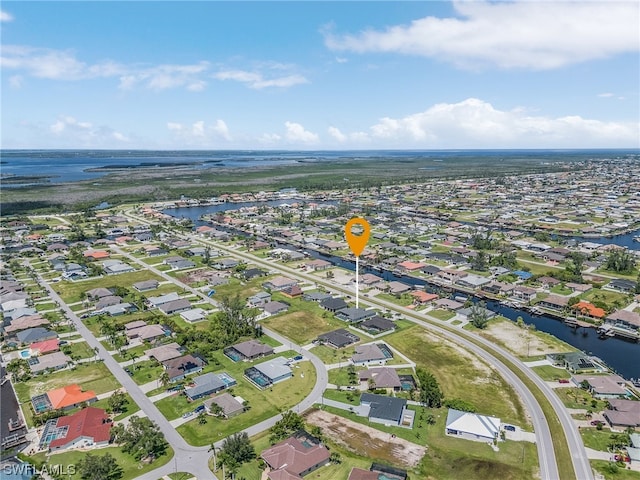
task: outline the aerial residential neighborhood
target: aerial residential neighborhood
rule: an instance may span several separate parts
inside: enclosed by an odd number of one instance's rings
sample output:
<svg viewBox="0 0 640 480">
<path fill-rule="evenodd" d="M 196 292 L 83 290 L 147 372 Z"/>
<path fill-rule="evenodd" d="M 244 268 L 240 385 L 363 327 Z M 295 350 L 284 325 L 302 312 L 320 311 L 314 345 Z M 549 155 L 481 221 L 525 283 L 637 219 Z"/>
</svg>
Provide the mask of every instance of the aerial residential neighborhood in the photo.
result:
<svg viewBox="0 0 640 480">
<path fill-rule="evenodd" d="M 493 228 L 476 212 L 492 187 L 509 199 L 509 190 L 485 178 L 351 195 L 347 212 L 338 192 L 322 192 L 323 201 L 301 193 L 265 193 L 260 200 L 247 193 L 235 200 L 255 202 L 255 207 L 234 208 L 234 202 L 224 202 L 224 215 L 206 215 L 186 223 L 171 215 L 174 203 L 127 206 L 74 214 L 3 219 L 1 305 L 3 317 L 3 450 L 16 449 L 26 462 L 81 461 L 81 455 L 111 455 L 124 471 L 138 470 L 134 478 L 155 479 L 180 470 L 197 477 L 230 475 L 273 478 L 423 478 L 470 452 L 519 479 L 538 475 L 547 438 L 523 401 L 529 391 L 542 387 L 539 405 L 566 419 L 558 431 L 573 434 L 594 468 L 616 456 L 624 469 L 640 470 L 636 430 L 640 424 L 637 380 L 615 373 L 605 360 L 532 328 L 517 315 L 545 318 L 565 328 L 637 349 L 640 321 L 640 298 L 637 283 L 638 250 L 604 242 L 564 240 L 555 233 L 568 228 L 590 233 L 571 212 L 552 211 L 567 226 L 550 228 L 546 209 L 518 220 L 516 209 L 494 210 Z M 357 293 L 352 260 L 340 229 L 351 214 L 362 215 L 372 223 L 372 238 L 362 254 Z M 631 221 L 600 224 L 598 235 L 638 227 L 640 179 L 634 169 L 615 209 Z M 526 185 L 578 184 L 587 191 L 580 172 L 514 180 L 514 189 L 528 196 Z M 538 385 L 511 383 L 482 352 L 498 355 Z M 156 438 L 147 451 L 135 451 L 135 435 Z M 473 210 L 463 205 L 457 192 L 477 192 Z M 416 207 L 435 204 L 432 196 L 447 188 L 451 199 L 440 198 L 441 209 Z M 245 451 L 254 452 L 241 461 L 231 460 L 228 451 Z M 581 208 L 589 211 L 600 199 L 585 195 Z M 627 263 L 631 274 L 616 270 L 613 261 Z M 456 336 L 485 343 L 459 345 Z M 525 453 L 525 463 L 514 460 L 515 451 Z M 549 394 L 561 403 L 544 407 Z M 538 188 L 535 195 L 548 200 L 550 194 Z M 189 452 L 194 460 L 187 462 L 177 452 Z"/>
</svg>

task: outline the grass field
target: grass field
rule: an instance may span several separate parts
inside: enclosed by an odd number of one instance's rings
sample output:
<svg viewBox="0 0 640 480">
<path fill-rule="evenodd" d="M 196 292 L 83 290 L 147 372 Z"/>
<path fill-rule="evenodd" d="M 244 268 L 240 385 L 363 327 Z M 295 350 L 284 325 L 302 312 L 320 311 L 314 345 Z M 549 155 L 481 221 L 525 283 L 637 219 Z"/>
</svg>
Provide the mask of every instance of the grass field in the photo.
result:
<svg viewBox="0 0 640 480">
<path fill-rule="evenodd" d="M 427 312 L 427 315 L 431 316 L 437 319 L 445 321 L 449 320 L 455 316 L 455 313 L 451 311 L 447 310 L 439 309 L 438 309 Z"/>
<path fill-rule="evenodd" d="M 122 468 L 123 474 L 120 480 L 132 480 L 145 473 L 168 463 L 172 459 L 174 452 L 169 446 L 165 454 L 150 464 L 136 461 L 131 455 L 123 453 L 119 447 L 108 447 L 89 452 L 95 455 L 104 455 L 108 453 L 112 455 L 118 465 Z M 41 453 L 32 457 L 36 462 L 41 463 L 47 461 L 48 464 L 73 465 L 78 465 L 87 452 L 84 452 L 75 450 L 63 453 L 55 454 L 46 459 L 45 453 Z M 81 477 L 79 468 L 78 467 L 73 475 L 69 470 L 69 475 L 64 477 L 67 480 L 80 480 L 87 477 Z"/>
<path fill-rule="evenodd" d="M 555 390 L 556 393 L 560 398 L 566 407 L 578 409 L 591 409 L 594 411 L 600 411 L 606 409 L 606 401 L 600 400 L 596 400 L 596 407 L 592 407 L 591 403 L 593 399 L 592 395 L 588 392 L 580 388 L 560 388 Z"/>
<path fill-rule="evenodd" d="M 114 390 L 120 387 L 119 383 L 111 374 L 104 364 L 100 363 L 91 363 L 79 364 L 73 369 L 60 371 L 43 376 L 39 376 L 28 381 L 15 384 L 14 386 L 19 400 L 22 403 L 29 401 L 32 396 L 39 394 L 45 393 L 50 390 L 72 384 L 79 384 L 84 391 L 92 390 L 97 394 L 103 393 Z"/>
<path fill-rule="evenodd" d="M 623 468 L 618 468 L 616 472 L 614 473 L 609 472 L 606 468 L 609 462 L 601 460 L 590 460 L 591 466 L 598 472 L 604 476 L 605 480 L 640 480 L 640 472 L 636 471 L 627 470 Z"/>
<path fill-rule="evenodd" d="M 585 447 L 600 451 L 608 451 L 608 446 L 610 441 L 611 431 L 607 429 L 604 429 L 600 431 L 595 428 L 581 428 L 580 431 L 581 436 L 585 445 Z"/>
<path fill-rule="evenodd" d="M 549 365 L 542 366 L 532 367 L 532 370 L 538 374 L 543 380 L 548 381 L 556 381 L 560 379 L 567 379 L 571 378 L 571 374 L 565 369 L 559 368 Z"/>
<path fill-rule="evenodd" d="M 323 311 L 315 305 L 319 312 L 310 305 L 305 310 L 299 309 L 297 311 L 292 301 L 292 307 L 288 312 L 284 314 L 262 320 L 261 323 L 292 340 L 296 343 L 303 345 L 308 343 L 315 339 L 321 334 L 333 330 L 346 327 L 345 323 L 335 318 L 332 314 Z M 310 304 L 313 302 L 304 302 Z"/>
<path fill-rule="evenodd" d="M 89 290 L 100 287 L 110 288 L 116 286 L 130 287 L 134 283 L 146 280 L 153 280 L 161 281 L 164 280 L 150 271 L 143 270 L 111 276 L 105 276 L 97 278 L 73 282 L 71 281 L 62 281 L 53 285 L 53 287 L 66 303 L 74 303 L 82 300 L 81 294 Z"/>
<path fill-rule="evenodd" d="M 402 332 L 385 337 L 385 341 L 404 353 L 420 367 L 430 371 L 437 379 L 446 398 L 461 398 L 473 404 L 479 413 L 500 417 L 504 421 L 525 427 L 529 425 L 523 407 L 513 389 L 494 369 L 467 351 L 416 326 Z"/>
</svg>

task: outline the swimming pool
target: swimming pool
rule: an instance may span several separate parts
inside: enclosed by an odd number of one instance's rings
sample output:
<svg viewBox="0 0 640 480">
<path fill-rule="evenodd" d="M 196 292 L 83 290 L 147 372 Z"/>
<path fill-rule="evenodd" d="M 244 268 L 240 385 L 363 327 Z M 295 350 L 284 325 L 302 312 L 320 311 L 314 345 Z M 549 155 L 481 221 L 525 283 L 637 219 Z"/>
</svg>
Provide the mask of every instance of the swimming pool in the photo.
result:
<svg viewBox="0 0 640 480">
<path fill-rule="evenodd" d="M 29 350 L 24 350 L 20 352 L 20 357 L 24 359 L 31 357 L 29 356 L 31 355 Z"/>
<path fill-rule="evenodd" d="M 228 374 L 224 372 L 219 374 L 218 375 L 218 376 L 222 382 L 224 382 L 227 387 L 232 386 L 237 384 L 236 380 Z"/>
</svg>

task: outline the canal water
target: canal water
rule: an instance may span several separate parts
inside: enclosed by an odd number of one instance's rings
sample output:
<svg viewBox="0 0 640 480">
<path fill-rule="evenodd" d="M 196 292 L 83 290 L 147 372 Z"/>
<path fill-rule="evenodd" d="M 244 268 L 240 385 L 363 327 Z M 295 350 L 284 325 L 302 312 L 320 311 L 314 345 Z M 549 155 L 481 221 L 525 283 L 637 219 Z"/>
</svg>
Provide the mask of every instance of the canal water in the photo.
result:
<svg viewBox="0 0 640 480">
<path fill-rule="evenodd" d="M 534 316 L 525 311 L 501 305 L 497 302 L 487 301 L 487 307 L 514 322 L 520 315 L 526 323 L 535 325 L 536 329 L 551 334 L 576 348 L 600 358 L 612 369 L 627 379 L 640 378 L 640 344 L 615 337 L 599 338 L 595 329 L 579 328 L 575 329 L 554 318 L 545 315 Z M 197 225 L 207 224 L 199 219 L 204 214 L 208 214 L 258 205 L 253 202 L 244 202 L 240 203 L 226 203 L 217 205 L 167 209 L 164 213 L 180 218 L 189 218 Z M 588 241 L 596 243 L 608 244 L 612 243 L 640 251 L 640 242 L 634 241 L 634 236 L 640 235 L 640 229 L 629 233 L 609 238 L 605 237 L 589 238 L 575 237 L 579 242 Z M 409 276 L 398 276 L 388 271 L 381 271 L 361 267 L 361 273 L 370 273 L 380 276 L 388 281 L 399 281 L 412 285 L 421 286 L 430 292 L 438 289 L 422 279 Z M 309 249 L 308 253 L 315 258 L 321 258 L 343 268 L 354 271 L 356 263 Z M 267 206 L 275 206 L 302 201 L 289 199 L 264 202 Z"/>
</svg>

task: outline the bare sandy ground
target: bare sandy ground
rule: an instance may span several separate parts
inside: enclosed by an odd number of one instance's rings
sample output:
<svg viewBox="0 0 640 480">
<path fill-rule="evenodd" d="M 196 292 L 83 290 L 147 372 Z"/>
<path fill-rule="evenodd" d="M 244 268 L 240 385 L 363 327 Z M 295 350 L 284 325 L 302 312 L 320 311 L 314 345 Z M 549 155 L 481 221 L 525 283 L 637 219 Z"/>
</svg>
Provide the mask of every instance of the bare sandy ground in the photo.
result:
<svg viewBox="0 0 640 480">
<path fill-rule="evenodd" d="M 534 356 L 557 352 L 570 351 L 569 347 L 554 339 L 542 332 L 529 332 L 525 329 L 520 328 L 514 323 L 510 321 L 502 321 L 488 326 L 481 334 L 483 336 L 505 347 L 517 355 L 524 356 Z"/>
<path fill-rule="evenodd" d="M 322 410 L 315 410 L 306 415 L 306 421 L 311 424 L 316 425 L 322 428 L 325 436 L 353 452 L 366 457 L 383 460 L 406 467 L 413 467 L 418 464 L 426 452 L 426 448 L 398 437 L 392 438 L 390 434 L 372 428 Z"/>
</svg>

